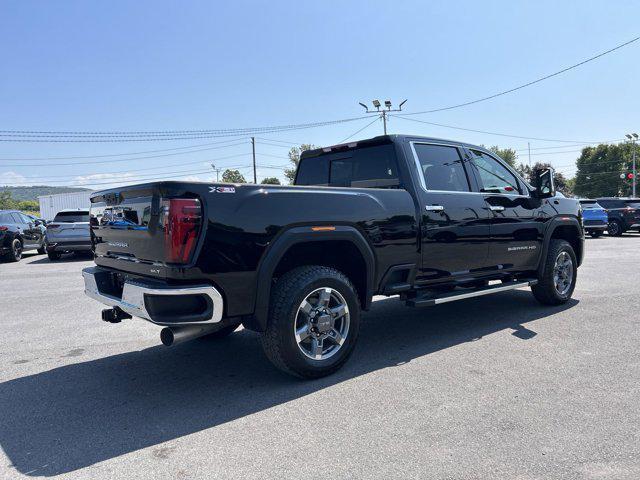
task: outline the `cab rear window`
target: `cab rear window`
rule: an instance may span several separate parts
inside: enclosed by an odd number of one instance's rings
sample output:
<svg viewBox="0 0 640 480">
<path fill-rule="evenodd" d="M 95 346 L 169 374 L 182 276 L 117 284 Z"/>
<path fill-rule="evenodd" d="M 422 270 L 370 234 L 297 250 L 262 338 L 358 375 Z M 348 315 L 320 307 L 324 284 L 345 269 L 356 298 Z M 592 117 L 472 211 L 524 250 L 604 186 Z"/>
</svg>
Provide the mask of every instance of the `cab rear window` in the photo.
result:
<svg viewBox="0 0 640 480">
<path fill-rule="evenodd" d="M 394 146 L 390 144 L 369 147 L 339 152 L 334 152 L 311 157 L 303 158 L 300 163 L 295 184 L 300 185 L 314 185 L 362 188 L 397 188 L 400 184 L 397 164 Z"/>
</svg>

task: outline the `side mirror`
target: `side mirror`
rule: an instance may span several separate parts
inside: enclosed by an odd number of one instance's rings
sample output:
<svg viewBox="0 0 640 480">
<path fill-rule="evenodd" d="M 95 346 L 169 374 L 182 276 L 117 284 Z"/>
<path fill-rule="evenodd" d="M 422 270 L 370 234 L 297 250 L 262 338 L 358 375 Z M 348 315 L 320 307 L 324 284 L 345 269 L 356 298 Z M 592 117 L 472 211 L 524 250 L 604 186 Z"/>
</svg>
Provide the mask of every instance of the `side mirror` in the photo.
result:
<svg viewBox="0 0 640 480">
<path fill-rule="evenodd" d="M 40 220 L 35 220 L 35 222 L 34 222 L 36 226 L 40 226 L 44 223 Z"/>
<path fill-rule="evenodd" d="M 535 174 L 534 180 L 535 192 L 534 190 L 535 197 L 543 199 L 553 197 L 556 195 L 556 190 L 553 176 L 554 172 L 553 169 L 546 169 L 542 170 L 537 170 Z"/>
</svg>

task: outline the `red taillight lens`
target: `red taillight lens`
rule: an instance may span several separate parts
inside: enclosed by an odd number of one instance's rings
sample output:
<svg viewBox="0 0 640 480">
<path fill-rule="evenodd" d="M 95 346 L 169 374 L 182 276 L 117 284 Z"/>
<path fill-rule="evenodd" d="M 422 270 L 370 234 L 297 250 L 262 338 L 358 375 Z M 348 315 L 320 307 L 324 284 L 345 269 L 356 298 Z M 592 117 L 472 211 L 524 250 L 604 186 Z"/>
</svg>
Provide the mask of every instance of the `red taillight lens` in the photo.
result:
<svg viewBox="0 0 640 480">
<path fill-rule="evenodd" d="M 165 258 L 168 263 L 188 263 L 196 245 L 200 228 L 201 218 L 201 210 L 200 201 L 196 199 L 171 199 L 163 201 L 163 218 L 162 222 L 164 230 L 165 252 Z"/>
<path fill-rule="evenodd" d="M 8 227 L 6 226 L 0 226 L 0 231 L 7 231 L 8 229 Z"/>
</svg>

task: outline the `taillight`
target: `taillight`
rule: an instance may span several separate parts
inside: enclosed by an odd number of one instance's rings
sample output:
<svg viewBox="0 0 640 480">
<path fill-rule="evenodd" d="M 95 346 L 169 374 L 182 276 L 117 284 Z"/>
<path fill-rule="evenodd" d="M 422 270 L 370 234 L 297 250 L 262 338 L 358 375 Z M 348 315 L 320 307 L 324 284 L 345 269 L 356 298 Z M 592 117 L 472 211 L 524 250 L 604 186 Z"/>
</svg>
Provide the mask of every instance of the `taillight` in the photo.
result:
<svg viewBox="0 0 640 480">
<path fill-rule="evenodd" d="M 0 226 L 0 231 L 7 231 L 8 229 L 8 227 L 6 226 Z"/>
<path fill-rule="evenodd" d="M 197 243 L 201 220 L 201 210 L 200 201 L 196 199 L 169 199 L 162 202 L 163 211 L 162 224 L 164 231 L 165 253 L 165 258 L 168 263 L 188 263 Z"/>
</svg>

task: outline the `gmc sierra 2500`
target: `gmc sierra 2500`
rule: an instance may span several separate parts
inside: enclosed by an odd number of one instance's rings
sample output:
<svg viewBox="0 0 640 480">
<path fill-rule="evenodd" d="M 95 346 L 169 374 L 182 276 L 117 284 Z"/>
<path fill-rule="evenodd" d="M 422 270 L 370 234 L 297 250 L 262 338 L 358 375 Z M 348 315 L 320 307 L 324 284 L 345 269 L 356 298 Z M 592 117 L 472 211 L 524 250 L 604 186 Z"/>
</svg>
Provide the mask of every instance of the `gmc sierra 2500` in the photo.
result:
<svg viewBox="0 0 640 480">
<path fill-rule="evenodd" d="M 498 157 L 483 148 L 459 142 L 411 136 L 391 135 L 303 152 L 294 186 L 157 182 L 95 192 L 91 199 L 91 227 L 96 266 L 83 270 L 87 295 L 111 307 L 103 312 L 103 319 L 112 323 L 135 316 L 165 327 L 160 336 L 165 345 L 204 335 L 226 336 L 240 326 L 259 332 L 266 355 L 280 370 L 309 379 L 333 373 L 347 360 L 357 340 L 361 310 L 370 308 L 373 294 L 398 295 L 410 307 L 423 307 L 528 286 L 542 304 L 561 304 L 571 298 L 585 247 L 580 205 L 576 200 L 556 197 L 551 170 L 539 172 L 532 187 Z"/>
</svg>

